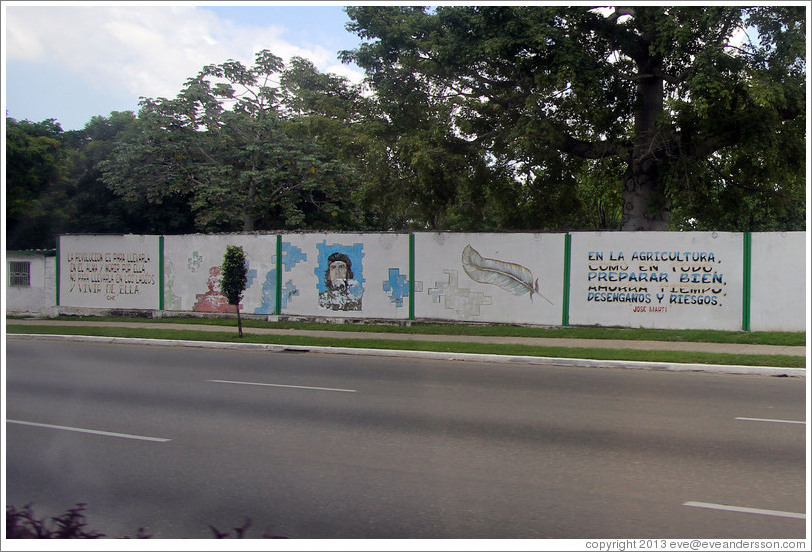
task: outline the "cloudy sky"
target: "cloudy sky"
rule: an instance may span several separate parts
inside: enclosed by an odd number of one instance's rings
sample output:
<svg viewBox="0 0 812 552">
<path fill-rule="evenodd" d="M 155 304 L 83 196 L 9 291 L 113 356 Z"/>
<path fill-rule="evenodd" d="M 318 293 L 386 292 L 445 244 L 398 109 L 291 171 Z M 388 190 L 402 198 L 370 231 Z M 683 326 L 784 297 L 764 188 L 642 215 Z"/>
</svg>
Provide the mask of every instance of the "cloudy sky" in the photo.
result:
<svg viewBox="0 0 812 552">
<path fill-rule="evenodd" d="M 65 130 L 81 129 L 95 115 L 107 116 L 113 111 L 137 111 L 139 97 L 174 97 L 188 77 L 194 76 L 205 65 L 236 59 L 249 66 L 258 50 L 267 49 L 286 60 L 293 56 L 307 57 L 322 71 L 342 75 L 359 82 L 363 75 L 358 68 L 341 64 L 336 54 L 339 50 L 352 49 L 360 42 L 357 36 L 344 29 L 348 19 L 341 4 L 328 2 L 105 2 L 27 2 L 3 1 L 2 5 L 4 90 L 3 101 L 7 116 L 20 120 L 40 121 L 55 118 Z"/>
</svg>

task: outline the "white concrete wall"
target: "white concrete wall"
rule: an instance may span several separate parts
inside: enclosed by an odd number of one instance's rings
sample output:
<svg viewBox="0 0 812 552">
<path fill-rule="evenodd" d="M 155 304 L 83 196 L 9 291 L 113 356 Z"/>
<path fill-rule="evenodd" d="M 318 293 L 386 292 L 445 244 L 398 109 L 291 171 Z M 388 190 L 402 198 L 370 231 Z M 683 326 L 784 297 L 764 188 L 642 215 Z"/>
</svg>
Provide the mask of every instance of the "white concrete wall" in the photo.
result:
<svg viewBox="0 0 812 552">
<path fill-rule="evenodd" d="M 677 329 L 741 330 L 743 321 L 743 234 L 710 232 L 628 233 L 581 232 L 571 234 L 571 267 L 568 305 L 564 305 L 564 234 L 415 233 L 415 319 L 548 325 L 559 326 L 566 311 L 569 324 Z M 282 235 L 281 313 L 287 315 L 400 320 L 409 318 L 409 234 L 292 233 Z M 68 235 L 60 237 L 60 306 L 95 309 L 159 309 L 159 236 Z M 276 233 L 164 236 L 164 310 L 187 312 L 234 312 L 219 292 L 218 274 L 227 245 L 242 245 L 249 263 L 249 281 L 240 311 L 252 315 L 275 315 L 277 278 Z M 806 327 L 807 238 L 805 232 L 752 234 L 751 330 L 805 331 Z M 53 279 L 49 285 L 47 266 L 40 271 L 32 261 L 32 288 L 44 286 L 26 297 L 19 293 L 7 295 L 7 311 L 18 306 L 41 310 L 53 305 Z M 326 293 L 327 260 L 332 253 L 346 254 L 353 275 L 345 290 Z"/>
<path fill-rule="evenodd" d="M 806 232 L 789 232 L 785 233 L 753 233 L 751 251 L 751 331 L 806 331 L 806 308 L 810 300 L 806 295 L 807 269 L 807 257 L 810 253 L 806 245 Z"/>
<path fill-rule="evenodd" d="M 409 234 L 344 234 L 335 233 L 309 234 L 284 234 L 282 238 L 283 255 L 282 314 L 347 318 L 367 318 L 408 319 L 409 313 L 408 280 L 409 268 Z M 329 291 L 327 281 L 328 259 L 335 253 L 346 255 L 352 275 L 341 287 Z"/>
<path fill-rule="evenodd" d="M 572 234 L 570 324 L 675 329 L 697 329 L 740 330 L 742 325 L 743 261 L 743 235 L 739 233 L 695 232 L 641 233 L 615 233 L 584 232 Z"/>
<path fill-rule="evenodd" d="M 194 235 L 164 236 L 164 310 L 212 313 L 236 313 L 234 306 L 229 305 L 220 290 L 220 271 L 227 245 L 242 246 L 248 264 L 248 278 L 247 285 L 239 312 L 249 314 L 273 314 L 275 305 L 276 281 L 276 235 L 254 234 L 239 234 L 217 235 L 193 234 Z"/>
<path fill-rule="evenodd" d="M 562 321 L 564 234 L 433 233 L 416 233 L 415 238 L 415 317 L 441 320 L 549 325 L 560 325 Z"/>
<path fill-rule="evenodd" d="M 30 287 L 14 286 L 9 286 L 8 276 L 6 282 L 6 295 L 5 308 L 7 314 L 50 315 L 54 314 L 55 308 L 55 276 L 56 256 L 42 253 L 21 253 L 9 252 L 6 256 L 6 270 L 8 274 L 8 263 L 13 261 L 18 262 L 27 262 L 30 266 Z"/>
<path fill-rule="evenodd" d="M 158 309 L 160 296 L 159 281 L 159 236 L 131 235 L 66 235 L 59 238 L 59 305 L 66 307 L 126 309 Z"/>
</svg>

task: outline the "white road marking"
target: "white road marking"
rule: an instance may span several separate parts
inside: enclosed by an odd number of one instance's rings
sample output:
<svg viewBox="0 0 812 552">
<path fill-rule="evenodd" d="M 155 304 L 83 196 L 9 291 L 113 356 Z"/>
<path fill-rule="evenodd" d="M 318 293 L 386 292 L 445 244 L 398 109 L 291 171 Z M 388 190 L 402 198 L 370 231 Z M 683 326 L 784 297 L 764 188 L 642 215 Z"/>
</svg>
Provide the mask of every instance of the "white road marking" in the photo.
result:
<svg viewBox="0 0 812 552">
<path fill-rule="evenodd" d="M 749 418 L 747 417 L 737 417 L 736 420 L 749 421 L 771 422 L 778 423 L 800 424 L 804 424 L 807 422 L 803 421 L 773 419 Z"/>
<path fill-rule="evenodd" d="M 704 508 L 728 511 L 773 516 L 791 518 L 806 519 L 806 515 L 804 513 L 800 513 L 772 510 L 752 508 L 718 504 L 688 501 L 683 504 L 685 506 Z"/>
<path fill-rule="evenodd" d="M 140 440 L 156 442 L 167 442 L 172 440 L 170 439 L 136 435 L 130 434 L 110 432 L 105 431 L 82 428 L 24 421 L 19 420 L 7 419 L 5 422 L 36 427 L 69 431 L 92 434 L 104 436 Z"/>
<path fill-rule="evenodd" d="M 218 383 L 245 385 L 266 386 L 271 387 L 288 388 L 314 390 L 340 392 L 354 393 L 358 390 L 346 389 L 304 386 L 288 385 L 276 384 L 252 382 L 231 381 L 223 380 L 206 380 L 207 382 Z"/>
</svg>

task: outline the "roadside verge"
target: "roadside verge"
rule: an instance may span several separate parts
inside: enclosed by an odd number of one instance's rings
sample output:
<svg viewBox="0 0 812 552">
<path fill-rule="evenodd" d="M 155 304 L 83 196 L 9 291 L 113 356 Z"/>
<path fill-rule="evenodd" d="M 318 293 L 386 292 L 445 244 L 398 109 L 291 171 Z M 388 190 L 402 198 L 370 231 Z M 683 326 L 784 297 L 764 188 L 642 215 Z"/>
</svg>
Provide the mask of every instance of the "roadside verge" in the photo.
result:
<svg viewBox="0 0 812 552">
<path fill-rule="evenodd" d="M 293 345 L 262 343 L 243 343 L 170 339 L 72 335 L 8 333 L 6 338 L 32 340 L 42 339 L 114 343 L 141 344 L 154 346 L 257 350 L 273 352 L 306 352 L 322 354 L 342 354 L 393 357 L 408 357 L 422 359 L 457 361 L 515 363 L 596 368 L 607 368 L 670 371 L 681 371 L 738 374 L 761 375 L 784 377 L 806 377 L 806 369 L 765 366 L 758 366 L 637 361 L 633 360 L 598 360 L 594 359 L 450 352 L 422 351 L 418 350 L 323 346 L 315 345 Z"/>
</svg>

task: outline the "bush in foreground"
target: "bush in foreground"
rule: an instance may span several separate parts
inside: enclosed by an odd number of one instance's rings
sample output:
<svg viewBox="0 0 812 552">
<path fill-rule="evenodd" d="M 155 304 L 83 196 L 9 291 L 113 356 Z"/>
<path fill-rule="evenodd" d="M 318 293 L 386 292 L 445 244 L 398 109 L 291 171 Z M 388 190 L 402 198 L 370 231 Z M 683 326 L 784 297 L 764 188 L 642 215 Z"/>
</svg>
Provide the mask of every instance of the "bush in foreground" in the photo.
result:
<svg viewBox="0 0 812 552">
<path fill-rule="evenodd" d="M 19 511 L 14 505 L 7 506 L 6 517 L 6 538 L 11 539 L 94 539 L 106 537 L 104 533 L 86 529 L 85 503 L 78 503 L 75 507 L 68 510 L 62 515 L 49 518 L 37 519 L 29 503 Z M 214 537 L 219 539 L 228 538 L 234 533 L 234 538 L 248 538 L 246 534 L 251 524 L 251 520 L 247 517 L 242 526 L 235 528 L 231 531 L 222 531 L 212 525 L 208 526 Z M 134 538 L 127 536 L 121 538 L 132 538 L 147 539 L 152 537 L 143 528 L 139 528 Z M 269 527 L 261 538 L 287 538 L 275 535 Z"/>
</svg>

